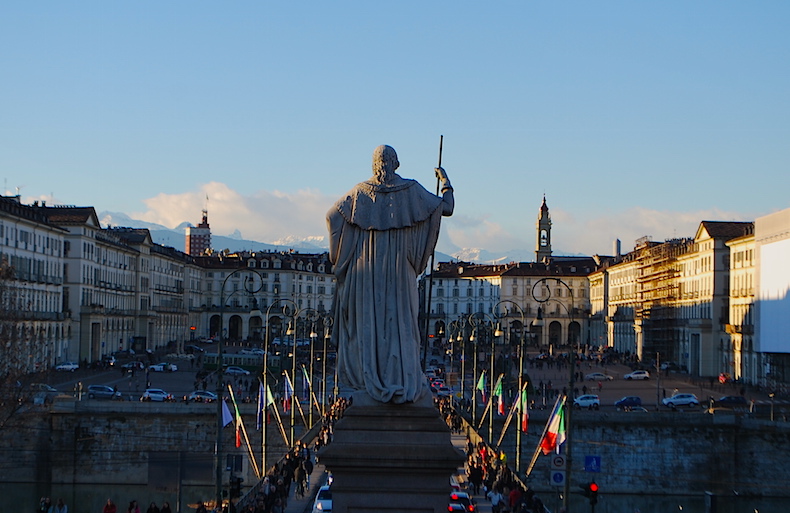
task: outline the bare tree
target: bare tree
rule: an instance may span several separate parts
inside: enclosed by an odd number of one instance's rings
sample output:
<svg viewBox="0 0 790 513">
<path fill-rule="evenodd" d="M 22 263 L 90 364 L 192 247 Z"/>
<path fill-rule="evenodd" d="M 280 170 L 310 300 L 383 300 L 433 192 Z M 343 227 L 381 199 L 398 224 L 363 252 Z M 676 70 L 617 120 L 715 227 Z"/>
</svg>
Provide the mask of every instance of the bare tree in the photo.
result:
<svg viewBox="0 0 790 513">
<path fill-rule="evenodd" d="M 15 414 L 32 402 L 34 396 L 43 397 L 40 392 L 30 388 L 32 377 L 29 372 L 27 361 L 35 343 L 34 331 L 26 324 L 18 306 L 18 291 L 15 271 L 5 256 L 0 263 L 0 430 L 4 429 Z"/>
</svg>

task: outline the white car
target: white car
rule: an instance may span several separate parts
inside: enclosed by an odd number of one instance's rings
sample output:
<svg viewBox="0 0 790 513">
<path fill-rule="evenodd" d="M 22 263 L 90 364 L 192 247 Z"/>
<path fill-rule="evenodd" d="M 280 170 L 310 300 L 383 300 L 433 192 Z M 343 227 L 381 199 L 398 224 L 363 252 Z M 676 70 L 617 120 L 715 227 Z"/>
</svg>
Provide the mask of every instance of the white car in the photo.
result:
<svg viewBox="0 0 790 513">
<path fill-rule="evenodd" d="M 326 513 L 332 511 L 332 497 L 331 490 L 329 485 L 325 485 L 320 487 L 316 496 L 312 509 L 312 513 Z"/>
<path fill-rule="evenodd" d="M 161 402 L 172 401 L 172 395 L 168 393 L 161 389 L 150 388 L 145 391 L 140 400 L 143 401 L 150 401 Z"/>
<path fill-rule="evenodd" d="M 578 397 L 574 399 L 573 406 L 577 409 L 585 408 L 598 410 L 600 407 L 600 401 L 598 395 L 590 394 L 586 394 Z"/>
<path fill-rule="evenodd" d="M 637 370 L 623 376 L 625 380 L 649 380 L 650 376 L 649 372 L 645 370 Z"/>
<path fill-rule="evenodd" d="M 230 366 L 225 369 L 224 373 L 228 375 L 243 375 L 245 376 L 250 375 L 250 372 L 240 367 L 236 366 Z"/>
<path fill-rule="evenodd" d="M 56 366 L 56 370 L 59 371 L 66 371 L 73 372 L 79 369 L 79 364 L 75 362 L 65 362 Z"/>
<path fill-rule="evenodd" d="M 242 355 L 243 354 L 264 356 L 264 350 L 260 348 L 245 348 L 240 351 Z"/>
<path fill-rule="evenodd" d="M 584 379 L 588 381 L 609 381 L 614 379 L 612 376 L 601 373 L 596 372 L 585 375 Z"/>
<path fill-rule="evenodd" d="M 166 371 L 173 372 L 177 371 L 177 365 L 165 362 L 160 363 L 149 366 L 149 370 L 155 372 L 162 372 Z"/>
<path fill-rule="evenodd" d="M 662 403 L 666 406 L 670 408 L 674 408 L 678 406 L 684 406 L 695 407 L 699 405 L 699 401 L 697 397 L 693 394 L 689 393 L 679 393 L 667 398 L 663 399 Z"/>
</svg>

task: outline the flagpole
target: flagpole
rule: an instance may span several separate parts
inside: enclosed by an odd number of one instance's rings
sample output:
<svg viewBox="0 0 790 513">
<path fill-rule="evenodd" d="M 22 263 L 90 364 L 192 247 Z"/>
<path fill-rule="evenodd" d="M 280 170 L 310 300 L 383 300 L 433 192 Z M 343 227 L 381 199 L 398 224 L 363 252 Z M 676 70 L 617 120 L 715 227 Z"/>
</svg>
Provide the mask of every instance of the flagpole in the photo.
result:
<svg viewBox="0 0 790 513">
<path fill-rule="evenodd" d="M 499 439 L 496 445 L 497 450 L 501 443 L 512 420 L 513 415 L 516 411 L 520 410 L 519 405 L 522 400 L 523 391 L 526 387 L 526 383 L 525 383 L 519 393 L 517 401 L 512 405 L 510 409 L 506 420 Z M 520 428 L 516 431 L 520 432 Z"/>
<path fill-rule="evenodd" d="M 493 417 L 492 405 L 494 396 L 493 392 L 488 399 L 488 401 L 479 425 L 477 429 L 479 430 L 481 428 L 484 421 L 487 413 L 491 416 L 491 420 Z M 500 375 L 497 380 L 495 384 L 499 385 L 503 375 Z M 491 432 L 489 434 L 489 445 L 493 441 Z M 496 390 L 495 386 L 492 390 Z"/>
<path fill-rule="evenodd" d="M 242 420 L 242 418 L 231 386 L 228 383 L 227 387 L 236 412 L 237 423 L 244 435 L 248 457 L 253 464 L 253 468 L 257 478 L 261 477 L 257 462 L 254 456 L 246 429 Z"/>
<path fill-rule="evenodd" d="M 525 473 L 525 477 L 529 477 L 533 469 L 538 457 L 541 450 L 541 444 L 547 432 L 553 418 L 557 411 L 558 406 L 563 395 L 558 395 L 557 399 L 552 409 L 552 413 L 549 417 L 542 433 L 538 441 L 538 443 L 529 465 Z"/>
<path fill-rule="evenodd" d="M 288 440 L 287 435 L 285 431 L 283 423 L 279 414 L 279 411 L 276 403 L 272 401 L 271 406 L 275 407 L 273 408 L 281 434 L 283 438 L 285 445 L 288 445 Z M 268 398 L 271 394 L 270 390 L 267 387 L 267 402 Z"/>
</svg>

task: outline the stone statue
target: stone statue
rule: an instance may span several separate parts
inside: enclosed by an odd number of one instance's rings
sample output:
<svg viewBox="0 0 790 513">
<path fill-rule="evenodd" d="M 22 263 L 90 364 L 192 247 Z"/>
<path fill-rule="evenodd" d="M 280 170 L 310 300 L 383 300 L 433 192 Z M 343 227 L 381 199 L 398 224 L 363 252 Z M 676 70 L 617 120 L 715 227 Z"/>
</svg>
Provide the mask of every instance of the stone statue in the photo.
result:
<svg viewBox="0 0 790 513">
<path fill-rule="evenodd" d="M 435 168 L 436 175 L 441 183 L 442 197 L 432 194 L 416 181 L 400 177 L 395 171 L 399 166 L 396 151 L 389 146 L 383 145 L 375 149 L 373 155 L 373 176 L 367 181 L 358 184 L 332 207 L 327 215 L 330 244 L 329 257 L 334 266 L 336 285 L 333 308 L 334 316 L 333 335 L 338 345 L 339 381 L 357 391 L 363 391 L 377 402 L 399 404 L 417 401 L 430 394 L 420 364 L 420 326 L 418 322 L 418 300 L 417 277 L 426 267 L 438 239 L 441 217 L 453 215 L 454 203 L 453 190 L 443 168 Z"/>
</svg>

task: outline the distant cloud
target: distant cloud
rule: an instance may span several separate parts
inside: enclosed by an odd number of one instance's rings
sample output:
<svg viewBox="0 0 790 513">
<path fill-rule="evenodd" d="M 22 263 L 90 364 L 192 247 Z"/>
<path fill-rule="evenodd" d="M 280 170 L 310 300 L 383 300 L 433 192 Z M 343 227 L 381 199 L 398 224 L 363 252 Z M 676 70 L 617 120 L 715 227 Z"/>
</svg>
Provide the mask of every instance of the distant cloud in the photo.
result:
<svg viewBox="0 0 790 513">
<path fill-rule="evenodd" d="M 264 242 L 274 241 L 289 236 L 300 238 L 326 235 L 325 214 L 335 200 L 310 189 L 299 190 L 294 193 L 285 193 L 278 191 L 254 190 L 239 192 L 220 182 L 211 182 L 203 185 L 198 191 L 175 194 L 160 194 L 144 201 L 148 208 L 146 212 L 132 214 L 137 218 L 174 228 L 185 221 L 195 225 L 201 220 L 201 211 L 207 206 L 209 223 L 214 234 L 227 235 L 239 230 L 244 238 Z"/>
<path fill-rule="evenodd" d="M 130 214 L 135 218 L 173 228 L 186 221 L 196 226 L 207 203 L 212 234 L 227 235 L 238 230 L 243 238 L 268 243 L 291 239 L 322 238 L 326 236 L 325 214 L 337 198 L 327 196 L 313 189 L 304 189 L 291 193 L 263 190 L 235 191 L 222 182 L 211 182 L 201 186 L 198 190 L 179 194 L 160 194 L 145 201 L 147 212 Z M 550 211 L 552 222 L 552 244 L 555 254 L 612 254 L 614 239 L 621 240 L 622 252 L 633 250 L 634 241 L 644 236 L 660 242 L 669 238 L 693 237 L 700 222 L 704 220 L 729 221 L 750 221 L 743 214 L 715 209 L 683 212 L 661 211 L 635 207 L 620 212 L 612 210 L 584 217 L 566 210 L 555 208 Z M 449 254 L 472 248 L 480 248 L 492 253 L 504 253 L 522 249 L 524 254 L 530 254 L 534 247 L 535 218 L 506 223 L 495 220 L 492 214 L 475 217 L 464 215 L 462 206 L 458 206 L 453 217 L 443 219 L 442 231 L 437 250 Z"/>
</svg>

